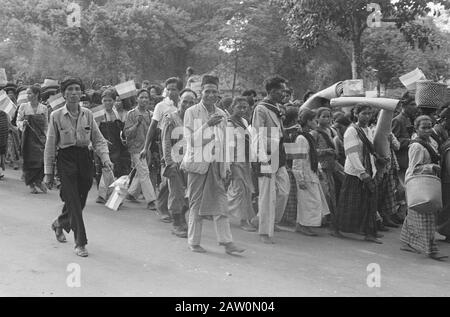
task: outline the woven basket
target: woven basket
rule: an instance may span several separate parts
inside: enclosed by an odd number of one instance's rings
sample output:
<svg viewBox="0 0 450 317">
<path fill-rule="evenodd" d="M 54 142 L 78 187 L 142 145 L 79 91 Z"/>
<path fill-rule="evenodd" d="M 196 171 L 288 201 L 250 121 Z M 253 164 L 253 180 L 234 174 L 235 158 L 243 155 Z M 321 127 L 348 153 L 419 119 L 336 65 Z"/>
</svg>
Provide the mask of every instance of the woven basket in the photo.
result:
<svg viewBox="0 0 450 317">
<path fill-rule="evenodd" d="M 447 98 L 447 87 L 444 83 L 439 83 L 427 80 L 417 81 L 417 88 L 415 98 L 417 106 L 421 107 L 425 107 L 438 109 L 442 107 L 445 103 Z"/>
</svg>

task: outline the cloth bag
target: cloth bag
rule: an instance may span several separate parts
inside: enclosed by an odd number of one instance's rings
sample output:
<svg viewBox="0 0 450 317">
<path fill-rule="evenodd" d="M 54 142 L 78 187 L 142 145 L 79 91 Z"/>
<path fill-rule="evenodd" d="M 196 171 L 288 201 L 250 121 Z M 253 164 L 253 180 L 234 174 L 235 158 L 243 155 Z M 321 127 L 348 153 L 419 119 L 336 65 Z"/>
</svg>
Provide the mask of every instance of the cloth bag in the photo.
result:
<svg viewBox="0 0 450 317">
<path fill-rule="evenodd" d="M 113 189 L 112 193 L 105 205 L 108 208 L 117 212 L 125 199 L 128 193 L 128 189 L 131 183 L 131 175 L 135 172 L 134 168 L 131 173 L 128 175 L 123 176 L 114 181 L 109 187 Z"/>
</svg>

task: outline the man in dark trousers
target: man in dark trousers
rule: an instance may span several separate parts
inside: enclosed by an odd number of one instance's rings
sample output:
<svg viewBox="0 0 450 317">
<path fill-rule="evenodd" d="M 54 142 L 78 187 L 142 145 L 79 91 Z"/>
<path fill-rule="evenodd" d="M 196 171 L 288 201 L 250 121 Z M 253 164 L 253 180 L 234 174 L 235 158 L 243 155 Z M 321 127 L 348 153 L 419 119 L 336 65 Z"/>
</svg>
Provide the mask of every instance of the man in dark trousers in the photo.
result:
<svg viewBox="0 0 450 317">
<path fill-rule="evenodd" d="M 88 194 L 93 182 L 93 161 L 88 148 L 91 143 L 97 154 L 100 158 L 105 168 L 114 169 L 109 157 L 107 143 L 99 129 L 90 110 L 79 106 L 84 87 L 80 78 L 67 78 L 61 84 L 61 91 L 66 101 L 65 106 L 51 113 L 44 155 L 45 182 L 51 188 L 53 184 L 53 164 L 56 159 L 58 173 L 61 180 L 60 196 L 64 203 L 61 215 L 52 223 L 52 228 L 55 232 L 57 240 L 62 243 L 67 242 L 62 229 L 69 233 L 72 229 L 75 239 L 75 252 L 78 256 L 87 257 L 88 253 L 85 247 L 87 243 L 86 232 L 82 215 Z"/>
<path fill-rule="evenodd" d="M 413 123 L 417 112 L 417 108 L 414 97 L 409 94 L 410 93 L 405 93 L 401 100 L 401 105 L 402 109 L 400 114 L 393 119 L 392 124 L 392 131 L 393 133 L 400 143 L 400 150 L 396 153 L 400 169 L 399 174 L 400 181 L 404 184 L 405 178 L 406 169 L 408 168 L 408 152 L 409 146 L 413 132 Z"/>
</svg>

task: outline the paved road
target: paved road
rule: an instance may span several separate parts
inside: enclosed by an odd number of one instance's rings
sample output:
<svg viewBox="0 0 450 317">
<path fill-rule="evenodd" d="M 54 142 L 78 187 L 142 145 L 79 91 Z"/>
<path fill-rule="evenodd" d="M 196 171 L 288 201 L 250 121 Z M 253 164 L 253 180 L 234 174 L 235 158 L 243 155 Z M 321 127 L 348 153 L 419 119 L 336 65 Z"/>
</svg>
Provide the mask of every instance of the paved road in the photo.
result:
<svg viewBox="0 0 450 317">
<path fill-rule="evenodd" d="M 242 256 L 229 256 L 216 244 L 213 224 L 205 221 L 202 245 L 210 252 L 203 254 L 193 254 L 187 248 L 186 241 L 170 234 L 170 225 L 159 222 L 156 214 L 143 210 L 144 204 L 127 203 L 124 209 L 116 213 L 94 203 L 97 191 L 91 190 L 85 214 L 90 256 L 84 259 L 73 254 L 73 235 L 68 236 L 69 244 L 58 244 L 49 226 L 60 210 L 61 204 L 57 191 L 53 191 L 47 195 L 32 196 L 20 180 L 20 171 L 6 170 L 6 180 L 0 182 L 0 296 L 215 296 L 219 297 L 238 296 L 265 296 L 269 297 L 288 296 L 450 296 L 450 262 L 439 263 L 420 256 L 399 251 L 399 229 L 387 233 L 383 245 L 370 244 L 356 239 L 340 240 L 327 236 L 325 231 L 317 238 L 304 237 L 289 231 L 276 234 L 276 244 L 271 246 L 260 243 L 256 234 L 241 231 L 234 222 L 232 229 L 235 241 L 248 249 Z M 368 267 L 372 262 L 378 264 L 381 270 L 380 287 L 367 287 Z M 79 265 L 81 287 L 67 287 L 67 280 L 72 271 L 68 272 L 68 266 L 73 263 Z M 450 246 L 441 244 L 442 252 L 450 255 Z"/>
</svg>

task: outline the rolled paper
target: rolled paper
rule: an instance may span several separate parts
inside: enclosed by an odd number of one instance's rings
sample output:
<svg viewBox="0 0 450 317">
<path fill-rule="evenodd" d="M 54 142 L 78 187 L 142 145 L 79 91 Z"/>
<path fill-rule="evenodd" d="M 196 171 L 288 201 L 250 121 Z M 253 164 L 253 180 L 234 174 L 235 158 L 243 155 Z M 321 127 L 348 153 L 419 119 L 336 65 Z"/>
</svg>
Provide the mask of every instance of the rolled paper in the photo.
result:
<svg viewBox="0 0 450 317">
<path fill-rule="evenodd" d="M 342 95 L 343 91 L 343 82 L 338 82 L 332 86 L 325 89 L 319 92 L 318 92 L 308 99 L 300 108 L 300 110 L 308 109 L 310 110 L 314 110 L 321 107 L 322 105 L 320 101 L 320 98 L 322 98 L 330 100 L 334 98 L 336 98 Z"/>
<path fill-rule="evenodd" d="M 330 101 L 331 108 L 340 108 L 353 107 L 360 103 L 366 103 L 378 109 L 382 109 L 391 111 L 395 111 L 400 101 L 396 99 L 382 98 L 377 98 L 355 97 L 338 97 L 340 98 L 335 98 Z"/>
<path fill-rule="evenodd" d="M 390 147 L 389 136 L 391 132 L 392 121 L 394 116 L 394 111 L 387 110 L 383 109 L 380 112 L 378 119 L 374 137 L 374 144 L 375 152 L 382 157 L 386 158 L 390 157 Z"/>
</svg>

